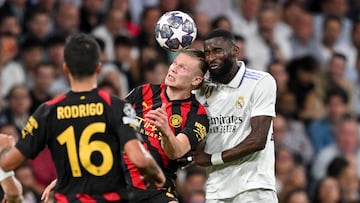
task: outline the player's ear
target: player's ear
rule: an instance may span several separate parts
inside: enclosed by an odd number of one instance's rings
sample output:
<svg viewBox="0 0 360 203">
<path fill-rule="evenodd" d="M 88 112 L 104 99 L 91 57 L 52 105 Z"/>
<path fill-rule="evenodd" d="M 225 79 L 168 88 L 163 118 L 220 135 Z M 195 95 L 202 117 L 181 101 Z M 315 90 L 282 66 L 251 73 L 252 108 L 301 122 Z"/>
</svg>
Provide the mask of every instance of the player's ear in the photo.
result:
<svg viewBox="0 0 360 203">
<path fill-rule="evenodd" d="M 65 63 L 63 63 L 63 70 L 66 75 L 70 73 L 70 71 L 68 65 Z"/>
<path fill-rule="evenodd" d="M 238 56 L 240 50 L 239 47 L 234 44 L 232 47 L 231 51 L 233 56 Z"/>
<path fill-rule="evenodd" d="M 103 63 L 99 62 L 96 67 L 95 71 L 98 75 L 101 71 L 102 69 L 102 64 Z"/>
<path fill-rule="evenodd" d="M 200 76 L 196 76 L 192 81 L 192 83 L 193 89 L 197 89 L 198 88 L 201 83 L 202 85 L 203 79 L 204 78 Z"/>
</svg>

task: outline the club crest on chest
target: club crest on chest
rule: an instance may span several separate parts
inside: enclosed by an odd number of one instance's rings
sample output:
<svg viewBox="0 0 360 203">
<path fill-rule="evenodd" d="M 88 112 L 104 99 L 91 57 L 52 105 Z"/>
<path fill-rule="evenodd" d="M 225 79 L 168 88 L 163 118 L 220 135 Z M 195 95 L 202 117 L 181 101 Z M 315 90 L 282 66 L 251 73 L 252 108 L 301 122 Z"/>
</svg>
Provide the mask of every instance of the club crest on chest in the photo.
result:
<svg viewBox="0 0 360 203">
<path fill-rule="evenodd" d="M 241 108 L 245 105 L 245 100 L 243 96 L 239 96 L 236 101 L 236 108 L 240 109 Z"/>
</svg>

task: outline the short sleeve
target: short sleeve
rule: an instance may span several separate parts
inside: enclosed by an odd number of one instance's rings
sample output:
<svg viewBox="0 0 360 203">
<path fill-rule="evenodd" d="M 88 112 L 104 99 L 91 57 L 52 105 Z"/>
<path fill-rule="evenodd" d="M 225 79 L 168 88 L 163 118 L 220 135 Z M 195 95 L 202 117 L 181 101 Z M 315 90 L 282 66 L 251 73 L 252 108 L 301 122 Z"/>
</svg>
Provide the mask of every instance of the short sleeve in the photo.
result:
<svg viewBox="0 0 360 203">
<path fill-rule="evenodd" d="M 189 115 L 185 126 L 181 131 L 181 133 L 185 134 L 189 139 L 191 147 L 191 150 L 195 150 L 198 144 L 198 143 L 202 141 L 205 137 L 209 129 L 209 122 L 206 114 L 195 114 L 193 115 Z"/>
<path fill-rule="evenodd" d="M 140 137 L 138 134 L 138 122 L 136 118 L 136 114 L 134 109 L 133 109 L 131 104 L 126 102 L 120 102 L 114 106 L 118 107 L 114 109 L 115 116 L 115 123 L 114 125 L 116 129 L 116 133 L 119 139 L 121 146 L 123 146 L 130 140 L 135 139 L 139 139 Z"/>
<path fill-rule="evenodd" d="M 276 93 L 276 83 L 274 79 L 271 75 L 267 74 L 266 76 L 261 79 L 255 87 L 252 94 L 251 99 L 252 104 L 251 117 L 260 116 L 262 115 L 267 116 L 275 117 L 275 113 Z"/>
<path fill-rule="evenodd" d="M 27 122 L 21 132 L 21 134 L 15 146 L 16 146 L 23 155 L 28 158 L 35 158 L 39 152 L 45 148 L 47 141 L 45 130 L 46 124 L 46 119 L 49 113 L 51 107 L 43 103 L 34 113 L 34 114 L 30 116 Z"/>
</svg>

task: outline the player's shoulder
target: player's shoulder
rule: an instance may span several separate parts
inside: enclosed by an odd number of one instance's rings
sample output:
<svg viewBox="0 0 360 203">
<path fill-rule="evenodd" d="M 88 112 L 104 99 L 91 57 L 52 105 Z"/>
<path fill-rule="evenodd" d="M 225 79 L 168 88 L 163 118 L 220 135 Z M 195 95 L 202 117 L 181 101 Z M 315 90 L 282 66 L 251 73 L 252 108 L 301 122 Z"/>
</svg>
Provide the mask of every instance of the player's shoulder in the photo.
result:
<svg viewBox="0 0 360 203">
<path fill-rule="evenodd" d="M 111 108 L 122 108 L 126 102 L 122 98 L 121 100 L 118 96 L 114 95 L 111 94 L 102 90 L 100 90 L 99 89 L 98 94 L 105 104 Z"/>
<path fill-rule="evenodd" d="M 131 91 L 126 97 L 130 96 L 128 95 L 141 94 L 146 94 L 150 92 L 152 93 L 160 91 L 166 87 L 164 83 L 158 84 L 153 84 L 147 83 L 138 86 Z"/>
<path fill-rule="evenodd" d="M 204 105 L 199 102 L 196 98 L 196 95 L 192 93 L 191 96 L 190 101 L 191 99 L 191 104 L 195 109 L 196 107 L 196 113 L 199 114 L 206 114 L 206 109 Z"/>
<path fill-rule="evenodd" d="M 155 92 L 161 90 L 165 88 L 167 86 L 163 83 L 159 84 L 155 84 L 147 83 L 148 84 L 144 84 L 140 87 L 145 90 L 148 89 L 150 89 Z"/>
<path fill-rule="evenodd" d="M 103 90 L 97 90 L 97 96 L 99 96 L 103 103 L 107 104 L 106 105 L 111 107 L 112 106 L 117 106 L 119 104 L 123 104 L 126 102 L 118 97 L 118 96 L 111 94 L 110 93 Z"/>
<path fill-rule="evenodd" d="M 65 94 L 61 94 L 59 95 L 58 95 L 51 99 L 41 104 L 38 108 L 39 109 L 50 109 L 59 104 L 67 98 L 67 95 Z"/>
<path fill-rule="evenodd" d="M 33 116 L 38 117 L 36 118 L 46 117 L 51 113 L 53 109 L 55 109 L 57 105 L 63 101 L 65 98 L 66 100 L 66 95 L 64 94 L 60 95 L 59 95 L 49 100 L 44 102 L 38 106 L 33 114 Z"/>
<path fill-rule="evenodd" d="M 141 85 L 140 85 L 136 88 L 161 88 L 165 87 L 165 84 L 164 83 L 156 84 L 150 83 L 146 83 Z"/>
<path fill-rule="evenodd" d="M 191 97 L 190 98 L 191 104 L 197 106 L 198 104 L 201 108 L 201 105 L 203 108 L 203 105 L 197 100 L 196 95 L 197 94 L 199 90 L 195 90 L 197 91 L 193 91 L 191 94 Z"/>
<path fill-rule="evenodd" d="M 265 77 L 271 76 L 268 72 L 257 70 L 249 68 L 246 68 L 246 70 L 244 74 L 244 77 L 252 80 L 260 80 Z"/>
<path fill-rule="evenodd" d="M 45 104 L 45 105 L 50 106 L 55 105 L 59 103 L 65 99 L 66 98 L 66 94 L 63 94 L 56 96 L 50 100 L 46 101 Z"/>
<path fill-rule="evenodd" d="M 100 96 L 106 101 L 103 103 L 107 103 L 108 107 L 107 109 L 106 107 L 106 113 L 107 111 L 111 118 L 111 119 L 118 120 L 116 119 L 121 118 L 124 116 L 128 116 L 128 117 L 132 116 L 135 118 L 136 113 L 135 112 L 132 105 L 128 102 L 122 99 L 121 99 L 117 96 L 110 94 L 106 92 L 101 92 L 100 90 L 99 94 L 103 94 L 103 96 Z"/>
<path fill-rule="evenodd" d="M 264 71 L 247 68 L 244 74 L 244 78 L 246 78 L 248 82 L 249 81 L 255 82 L 257 83 L 261 82 L 262 83 L 271 83 L 269 84 L 275 83 L 275 79 L 273 77 L 270 73 Z"/>
</svg>

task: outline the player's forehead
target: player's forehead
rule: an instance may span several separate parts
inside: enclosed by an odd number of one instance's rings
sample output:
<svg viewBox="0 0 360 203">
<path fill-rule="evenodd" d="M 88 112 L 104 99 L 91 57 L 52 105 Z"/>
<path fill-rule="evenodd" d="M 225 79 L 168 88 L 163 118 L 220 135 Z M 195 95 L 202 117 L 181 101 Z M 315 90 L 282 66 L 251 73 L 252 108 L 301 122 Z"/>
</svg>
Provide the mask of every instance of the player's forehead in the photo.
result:
<svg viewBox="0 0 360 203">
<path fill-rule="evenodd" d="M 183 63 L 185 64 L 191 61 L 196 60 L 194 58 L 184 53 L 180 53 L 176 56 L 175 60 L 179 63 Z"/>
<path fill-rule="evenodd" d="M 196 58 L 184 53 L 180 53 L 176 56 L 175 61 L 179 64 L 181 64 L 192 67 L 192 66 L 197 65 L 198 61 Z"/>
<path fill-rule="evenodd" d="M 204 49 L 221 48 L 222 48 L 228 45 L 228 42 L 222 37 L 213 37 L 215 38 L 211 38 L 204 41 Z"/>
</svg>

